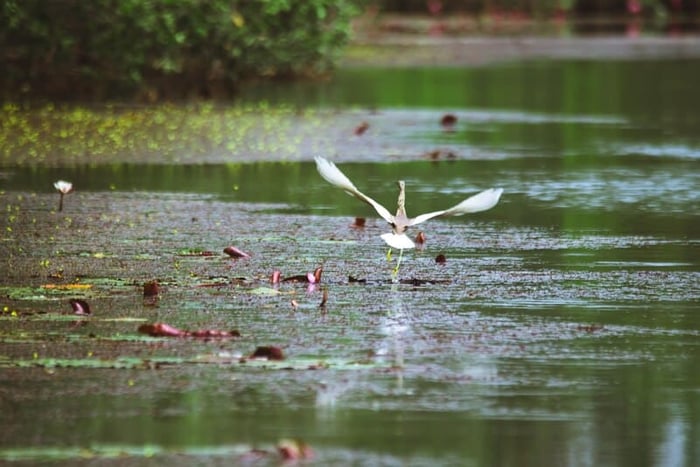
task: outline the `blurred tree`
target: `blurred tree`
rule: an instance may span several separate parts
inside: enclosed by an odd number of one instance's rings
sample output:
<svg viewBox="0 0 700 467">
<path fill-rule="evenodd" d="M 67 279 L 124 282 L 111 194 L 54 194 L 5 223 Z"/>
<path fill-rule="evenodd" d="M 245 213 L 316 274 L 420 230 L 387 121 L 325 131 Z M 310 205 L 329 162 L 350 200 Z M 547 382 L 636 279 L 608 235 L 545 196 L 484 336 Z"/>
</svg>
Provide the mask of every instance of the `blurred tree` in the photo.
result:
<svg viewBox="0 0 700 467">
<path fill-rule="evenodd" d="M 151 98 L 226 95 L 234 91 L 241 80 L 263 77 L 283 77 L 322 73 L 331 68 L 338 53 L 349 37 L 351 18 L 358 12 L 357 1 L 349 0 L 5 0 L 0 6 L 0 64 L 3 70 L 0 82 L 5 98 L 21 95 L 72 98 L 120 96 L 137 93 Z"/>
</svg>

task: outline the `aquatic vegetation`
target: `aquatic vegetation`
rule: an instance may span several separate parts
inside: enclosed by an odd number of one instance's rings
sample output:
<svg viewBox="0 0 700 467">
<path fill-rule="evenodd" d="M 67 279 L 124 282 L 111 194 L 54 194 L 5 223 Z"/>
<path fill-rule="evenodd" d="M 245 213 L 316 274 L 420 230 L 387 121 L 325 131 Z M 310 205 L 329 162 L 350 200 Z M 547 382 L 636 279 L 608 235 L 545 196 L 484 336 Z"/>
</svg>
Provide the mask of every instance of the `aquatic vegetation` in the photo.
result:
<svg viewBox="0 0 700 467">
<path fill-rule="evenodd" d="M 282 294 L 282 293 L 279 289 L 267 287 L 257 287 L 247 291 L 248 294 L 255 295 L 264 295 L 262 296 L 277 295 Z"/>
<path fill-rule="evenodd" d="M 301 283 L 316 284 L 320 283 L 323 271 L 323 267 L 319 266 L 312 272 L 308 272 L 305 274 L 299 274 L 285 277 L 281 279 L 281 282 L 288 282 Z M 273 283 L 277 283 L 275 281 L 275 271 L 273 271 Z M 278 275 L 277 282 L 280 280 Z"/>
<path fill-rule="evenodd" d="M 93 297 L 99 295 L 99 291 L 93 288 L 92 284 L 82 284 L 47 284 L 36 287 L 32 286 L 0 286 L 0 295 L 6 297 L 11 300 L 24 300 L 28 301 L 47 300 L 59 300 L 68 297 Z"/>
<path fill-rule="evenodd" d="M 0 166 L 31 165 L 66 165 L 107 163 L 115 160 L 149 162 L 198 162 L 204 159 L 231 162 L 239 152 L 245 152 L 247 157 L 274 153 L 283 159 L 298 159 L 313 145 L 333 142 L 329 134 L 320 138 L 317 128 L 323 120 L 318 110 L 306 110 L 301 113 L 291 106 L 274 106 L 264 103 L 247 105 L 219 106 L 207 103 L 181 105 L 165 104 L 142 107 L 109 105 L 89 108 L 75 105 L 62 105 L 48 104 L 39 108 L 7 103 L 0 108 Z"/>
<path fill-rule="evenodd" d="M 41 357 L 37 355 L 30 359 L 0 359 L 0 368 L 41 368 L 52 369 L 63 368 L 86 369 L 156 369 L 167 366 L 172 367 L 176 366 L 185 367 L 195 365 L 230 365 L 234 368 L 242 370 L 249 368 L 256 368 L 268 370 L 289 370 L 304 371 L 309 370 L 332 369 L 341 371 L 384 370 L 388 366 L 380 360 L 374 361 L 366 360 L 360 361 L 341 358 L 325 358 L 313 359 L 306 357 L 286 357 L 280 347 L 274 346 L 259 346 L 250 355 L 222 352 L 207 354 L 200 354 L 187 357 L 154 356 L 142 357 L 127 356 L 111 358 L 100 358 L 93 356 L 85 358 L 67 358 Z M 159 340 L 150 338 L 130 341 L 145 344 L 153 344 Z M 127 342 L 127 339 L 119 339 L 120 342 Z"/>
<path fill-rule="evenodd" d="M 87 446 L 64 447 L 50 446 L 17 446 L 6 448 L 0 448 L 0 460 L 9 462 L 70 463 L 99 462 L 138 463 L 169 462 L 172 458 L 196 464 L 205 459 L 220 459 L 222 463 L 247 465 L 263 463 L 285 463 L 302 460 L 309 460 L 315 458 L 315 453 L 309 444 L 299 439 L 281 439 L 275 444 L 239 444 L 189 447 L 181 446 L 176 448 L 152 444 L 136 445 L 91 443 Z"/>
<path fill-rule="evenodd" d="M 241 335 L 238 330 L 225 331 L 208 329 L 202 330 L 182 330 L 168 324 L 166 323 L 158 322 L 156 323 L 139 325 L 138 332 L 144 334 L 154 337 L 186 337 L 212 339 L 240 337 Z"/>
<path fill-rule="evenodd" d="M 325 309 L 326 306 L 328 301 L 328 290 L 327 288 L 323 288 L 322 293 L 322 299 L 319 305 L 319 308 L 324 309 Z"/>
<path fill-rule="evenodd" d="M 299 436 L 312 442 L 315 462 L 325 465 L 479 465 L 493 463 L 494 451 L 483 446 L 506 446 L 495 456 L 517 459 L 524 445 L 538 445 L 532 463 L 561 464 L 561 455 L 598 463 L 659 464 L 670 451 L 680 463 L 692 464 L 693 419 L 697 418 L 698 313 L 697 172 L 690 158 L 622 152 L 625 141 L 681 137 L 692 150 L 698 133 L 648 130 L 669 116 L 655 110 L 646 118 L 586 102 L 587 110 L 607 117 L 576 116 L 576 95 L 552 92 L 551 79 L 541 95 L 559 109 L 559 96 L 567 95 L 568 117 L 540 108 L 521 112 L 459 109 L 458 131 L 446 134 L 437 123 L 446 110 L 399 109 L 355 114 L 315 111 L 300 116 L 235 117 L 232 109 L 192 107 L 192 116 L 178 108 L 158 121 L 142 123 L 167 151 L 128 149 L 128 131 L 110 142 L 124 148 L 124 161 L 151 160 L 157 164 L 104 164 L 109 148 L 91 164 L 89 150 L 68 159 L 47 157 L 37 164 L 62 166 L 2 169 L 0 265 L 0 363 L 6 447 L 0 458 L 65 464 L 102 463 L 101 453 L 116 455 L 116 463 L 230 464 L 242 461 L 278 464 L 277 442 Z M 446 219 L 433 224 L 422 250 L 414 249 L 398 284 L 390 281 L 379 237 L 383 221 L 368 217 L 363 226 L 350 224 L 372 209 L 336 190 L 323 197 L 324 184 L 312 163 L 288 162 L 321 153 L 356 163 L 352 170 L 373 183 L 402 174 L 418 192 L 415 211 L 433 212 L 446 197 L 456 203 L 480 185 L 513 187 L 507 202 L 466 224 Z M 82 182 L 70 205 L 70 222 L 56 212 L 52 182 L 61 177 Z M 401 99 L 417 86 L 391 85 L 365 99 Z M 137 332 L 141 324 L 168 323 L 176 335 L 155 337 Z M 204 145 L 187 154 L 176 146 L 186 131 Z M 506 69 L 496 91 L 510 88 L 512 76 L 531 84 L 527 74 Z M 278 347 L 285 359 L 250 358 L 258 347 Z M 479 92 L 474 95 L 504 109 L 518 100 Z M 231 242 L 253 256 L 233 261 L 221 250 Z M 74 315 L 69 300 L 84 300 L 94 310 L 90 316 Z M 238 124 L 255 126 L 229 152 Z M 469 93 L 478 82 L 455 79 L 449 87 Z M 351 130 L 365 118 L 372 126 L 361 138 Z M 625 102 L 646 107 L 650 101 L 623 93 Z M 241 337 L 218 338 L 207 330 L 228 332 L 240 329 Z M 377 200 L 396 200 L 391 187 L 377 192 Z M 307 145 L 312 119 L 319 146 Z M 631 86 L 649 91 L 649 81 L 630 80 Z M 170 165 L 171 156 L 179 161 L 226 163 Z M 146 305 L 144 295 L 158 298 L 158 307 Z M 640 436 L 650 441 L 648 450 L 638 450 Z M 134 125 L 137 144 L 149 143 Z M 322 264 L 322 282 L 311 273 Z M 144 285 L 157 280 L 156 295 Z M 282 282 L 282 271 L 299 281 Z M 135 111 L 157 116 L 158 108 Z M 202 123 L 199 135 L 187 126 Z M 202 338 L 185 334 L 203 329 Z"/>
<path fill-rule="evenodd" d="M 72 183 L 61 180 L 54 183 L 54 187 L 58 190 L 60 197 L 59 205 L 58 210 L 59 212 L 63 210 L 63 205 L 64 195 L 71 193 L 73 191 L 73 187 Z"/>
<path fill-rule="evenodd" d="M 177 252 L 178 255 L 188 257 L 186 256 L 199 257 L 210 257 L 215 256 L 215 253 L 209 250 L 205 250 L 194 248 L 188 248 L 186 249 L 182 249 Z"/>
</svg>

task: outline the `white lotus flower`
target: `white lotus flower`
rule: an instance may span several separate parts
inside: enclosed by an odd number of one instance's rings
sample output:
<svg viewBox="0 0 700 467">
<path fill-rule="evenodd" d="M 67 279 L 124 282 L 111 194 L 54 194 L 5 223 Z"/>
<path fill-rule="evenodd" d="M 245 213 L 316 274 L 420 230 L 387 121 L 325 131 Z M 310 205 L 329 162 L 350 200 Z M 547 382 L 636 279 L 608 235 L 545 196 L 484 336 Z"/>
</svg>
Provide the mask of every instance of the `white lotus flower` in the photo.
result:
<svg viewBox="0 0 700 467">
<path fill-rule="evenodd" d="M 67 181 L 59 180 L 54 183 L 54 185 L 55 189 L 59 191 L 61 194 L 67 194 L 71 192 L 72 192 L 73 188 L 72 183 Z"/>
<path fill-rule="evenodd" d="M 73 187 L 72 183 L 67 181 L 59 180 L 54 183 L 55 189 L 59 192 L 60 196 L 59 206 L 58 211 L 62 211 L 63 207 L 63 199 L 64 195 L 73 192 Z"/>
</svg>

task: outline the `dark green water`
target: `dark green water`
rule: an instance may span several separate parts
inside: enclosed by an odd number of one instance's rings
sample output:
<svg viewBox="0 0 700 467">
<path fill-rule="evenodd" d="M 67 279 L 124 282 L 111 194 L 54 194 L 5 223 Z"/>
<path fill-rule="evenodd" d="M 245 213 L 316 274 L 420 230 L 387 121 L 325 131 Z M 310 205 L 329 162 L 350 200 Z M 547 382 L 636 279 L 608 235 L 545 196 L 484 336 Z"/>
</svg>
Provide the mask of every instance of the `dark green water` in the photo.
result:
<svg viewBox="0 0 700 467">
<path fill-rule="evenodd" d="M 328 125 L 296 160 L 282 160 L 272 151 L 265 162 L 173 165 L 121 163 L 51 168 L 3 168 L 3 222 L 0 305 L 26 313 L 18 319 L 4 312 L 0 321 L 0 460 L 55 461 L 68 465 L 113 462 L 132 464 L 229 465 L 242 462 L 239 456 L 256 445 L 268 449 L 281 438 L 300 437 L 314 448 L 318 465 L 691 466 L 700 464 L 700 194 L 700 132 L 700 89 L 691 77 L 700 75 L 700 63 L 668 60 L 656 62 L 548 62 L 459 70 L 344 70 L 330 83 L 254 89 L 247 98 L 330 109 Z M 500 205 L 485 213 L 425 223 L 426 249 L 405 254 L 400 277 L 422 279 L 421 285 L 393 284 L 379 235 L 387 230 L 371 209 L 322 181 L 310 160 L 317 153 L 334 159 L 361 190 L 393 209 L 398 177 L 406 180 L 409 215 L 444 208 L 490 186 L 505 188 Z M 12 287 L 74 281 L 96 284 L 88 297 L 97 314 L 82 328 L 54 317 L 66 308 L 66 296 L 17 298 Z M 162 321 L 184 328 L 239 328 L 245 336 L 236 341 L 138 340 L 137 323 L 116 318 Z M 288 275 L 303 273 L 322 263 L 330 303 L 320 311 L 321 289 L 282 284 L 280 295 L 255 295 L 274 268 Z M 281 345 L 288 357 L 288 368 L 241 365 L 238 358 L 265 344 Z M 120 357 L 150 360 L 173 358 L 176 363 L 125 368 L 86 368 L 85 361 Z M 155 276 L 168 285 L 157 309 L 142 306 L 140 283 Z M 61 177 L 78 185 L 59 215 L 51 183 Z M 230 243 L 254 254 L 250 260 L 232 262 L 219 254 Z M 328 132 L 350 131 L 362 119 L 371 123 L 366 136 L 328 138 Z M 25 365 L 43 357 L 77 361 L 76 368 Z M 448 110 L 460 118 L 453 132 L 444 132 L 436 122 Z M 244 277 L 243 286 L 201 287 L 216 278 Z M 422 152 L 436 149 L 453 152 L 457 158 L 431 161 Z M 213 259 L 177 255 L 184 248 L 214 251 Z M 355 215 L 368 217 L 364 231 L 349 227 Z M 307 362 L 328 361 L 328 368 L 309 370 Z M 435 264 L 437 253 L 446 254 L 447 264 Z M 127 288 L 104 280 L 127 279 Z M 234 362 L 202 363 L 227 356 Z M 368 281 L 350 284 L 348 276 Z"/>
</svg>

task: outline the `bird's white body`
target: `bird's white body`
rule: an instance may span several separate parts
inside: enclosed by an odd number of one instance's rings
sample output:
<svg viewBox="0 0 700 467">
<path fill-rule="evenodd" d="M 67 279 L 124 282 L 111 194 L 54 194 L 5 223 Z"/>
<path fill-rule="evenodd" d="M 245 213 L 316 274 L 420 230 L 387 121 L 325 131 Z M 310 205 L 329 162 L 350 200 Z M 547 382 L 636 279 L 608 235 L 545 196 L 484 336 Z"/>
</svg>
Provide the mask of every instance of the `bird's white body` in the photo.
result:
<svg viewBox="0 0 700 467">
<path fill-rule="evenodd" d="M 497 204 L 503 191 L 501 188 L 492 188 L 481 192 L 448 209 L 419 215 L 413 218 L 407 217 L 405 210 L 405 185 L 403 181 L 398 182 L 400 190 L 396 215 L 392 215 L 388 210 L 376 201 L 360 192 L 354 185 L 336 166 L 333 162 L 321 157 L 316 157 L 315 160 L 318 172 L 328 182 L 342 189 L 348 193 L 372 206 L 382 218 L 386 220 L 392 227 L 392 232 L 380 235 L 382 239 L 391 247 L 401 250 L 415 248 L 415 244 L 405 233 L 408 227 L 424 222 L 432 218 L 442 216 L 455 216 L 488 210 Z"/>
<path fill-rule="evenodd" d="M 415 243 L 405 234 L 396 234 L 392 232 L 379 235 L 391 248 L 395 248 L 400 250 L 407 249 L 415 248 Z"/>
</svg>

